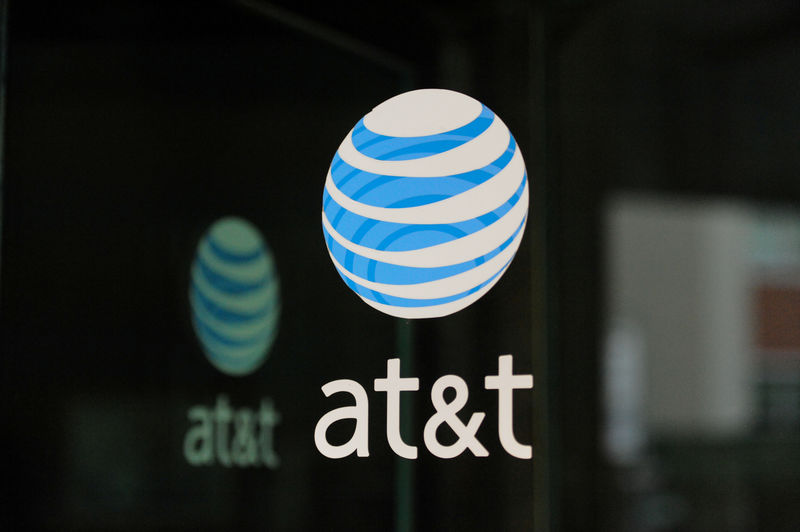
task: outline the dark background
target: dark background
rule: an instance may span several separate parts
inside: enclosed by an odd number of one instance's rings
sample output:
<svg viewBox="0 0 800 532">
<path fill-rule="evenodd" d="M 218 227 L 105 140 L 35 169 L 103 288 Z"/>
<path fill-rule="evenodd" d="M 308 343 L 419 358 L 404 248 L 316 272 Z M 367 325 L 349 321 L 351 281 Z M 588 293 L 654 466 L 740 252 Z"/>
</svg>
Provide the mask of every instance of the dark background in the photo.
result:
<svg viewBox="0 0 800 532">
<path fill-rule="evenodd" d="M 6 5 L 5 104 L 0 302 L 5 454 L 3 516 L 8 528 L 85 529 L 392 529 L 398 521 L 397 465 L 383 435 L 384 398 L 370 387 L 409 330 L 421 389 L 414 402 L 415 426 L 408 440 L 418 444 L 410 520 L 421 529 L 623 530 L 620 517 L 636 504 L 600 451 L 599 361 L 603 327 L 603 205 L 618 190 L 797 204 L 800 200 L 800 9 L 796 2 L 537 1 L 390 3 L 354 5 L 249 1 L 10 2 Z M 464 91 L 491 107 L 512 130 L 525 156 L 531 183 L 532 207 L 522 247 L 502 281 L 474 306 L 445 319 L 398 323 L 360 303 L 338 278 L 322 244 L 318 212 L 325 171 L 342 137 L 372 106 L 401 91 L 432 86 Z M 229 213 L 243 216 L 257 225 L 276 254 L 284 304 L 279 336 L 265 365 L 249 378 L 226 378 L 207 363 L 192 335 L 187 303 L 188 273 L 197 240 L 211 222 Z M 795 441 L 773 447 L 754 441 L 722 450 L 705 444 L 662 448 L 661 474 L 689 501 L 690 511 L 660 527 L 645 518 L 624 521 L 637 530 L 796 530 L 800 525 L 800 461 Z M 269 395 L 285 417 L 277 433 L 280 470 L 190 469 L 180 453 L 190 404 L 212 404 L 220 392 L 238 406 L 252 406 Z M 479 435 L 491 458 L 434 459 L 422 445 L 422 426 L 433 410 L 426 396 L 434 379 L 448 372 L 460 375 L 471 385 L 468 409 L 488 412 Z M 327 461 L 313 447 L 313 426 L 335 403 L 322 397 L 319 386 L 338 377 L 356 379 L 370 396 L 370 458 Z M 513 352 L 516 372 L 535 374 L 533 401 L 519 399 L 515 422 L 520 441 L 535 444 L 532 463 L 510 458 L 496 442 L 494 395 L 482 389 L 483 376 L 496 370 L 496 355 Z M 732 464 L 746 464 L 732 473 L 756 494 L 747 518 L 726 520 L 720 517 L 738 501 L 710 488 Z"/>
</svg>

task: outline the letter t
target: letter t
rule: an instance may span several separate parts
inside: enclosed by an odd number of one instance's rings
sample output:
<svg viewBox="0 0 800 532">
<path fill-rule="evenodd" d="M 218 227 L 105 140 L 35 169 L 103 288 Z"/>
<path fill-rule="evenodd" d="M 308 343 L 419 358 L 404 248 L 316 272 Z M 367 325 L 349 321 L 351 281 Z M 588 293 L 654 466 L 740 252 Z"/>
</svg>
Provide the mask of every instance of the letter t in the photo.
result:
<svg viewBox="0 0 800 532">
<path fill-rule="evenodd" d="M 516 439 L 513 430 L 513 389 L 533 389 L 533 375 L 513 375 L 513 355 L 498 356 L 499 366 L 498 375 L 485 376 L 485 386 L 487 390 L 494 389 L 498 390 L 498 432 L 500 441 L 504 449 L 512 456 L 523 459 L 530 459 L 532 455 L 532 446 L 520 444 Z"/>
<path fill-rule="evenodd" d="M 400 358 L 395 358 L 387 360 L 387 378 L 374 379 L 374 391 L 387 393 L 386 435 L 391 448 L 398 455 L 404 458 L 411 459 L 417 459 L 417 447 L 404 444 L 400 432 L 400 391 L 419 391 L 419 378 L 400 378 Z"/>
</svg>

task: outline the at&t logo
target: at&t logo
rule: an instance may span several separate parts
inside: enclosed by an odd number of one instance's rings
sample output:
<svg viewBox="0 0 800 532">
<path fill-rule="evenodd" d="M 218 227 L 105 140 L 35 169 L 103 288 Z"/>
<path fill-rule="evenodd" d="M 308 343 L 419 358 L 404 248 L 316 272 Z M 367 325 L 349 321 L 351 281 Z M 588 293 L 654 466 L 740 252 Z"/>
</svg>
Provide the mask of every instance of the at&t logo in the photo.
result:
<svg viewBox="0 0 800 532">
<path fill-rule="evenodd" d="M 490 109 L 468 96 L 448 90 L 428 89 L 403 93 L 382 103 L 361 119 L 344 139 L 331 163 L 323 195 L 322 220 L 324 237 L 331 259 L 344 282 L 366 303 L 386 314 L 403 318 L 429 318 L 445 316 L 467 307 L 488 291 L 505 272 L 520 245 L 528 212 L 528 182 L 522 155 L 508 128 Z M 467 382 L 455 375 L 446 375 L 433 382 L 429 397 L 436 411 L 423 428 L 423 442 L 433 456 L 452 459 L 468 450 L 476 457 L 489 456 L 477 435 L 486 413 L 473 411 L 465 421 L 458 415 L 466 406 L 469 394 Z M 323 415 L 314 429 L 316 449 L 329 458 L 368 456 L 369 401 L 365 389 L 356 381 L 341 378 L 321 386 L 325 397 L 342 392 L 351 395 L 355 405 L 337 408 Z M 485 376 L 484 388 L 498 391 L 498 437 L 505 452 L 520 459 L 531 459 L 532 447 L 516 440 L 513 428 L 513 391 L 533 388 L 533 375 L 514 374 L 511 354 L 498 357 L 498 374 Z M 374 379 L 373 390 L 386 393 L 386 438 L 392 450 L 402 458 L 417 459 L 417 447 L 400 438 L 400 393 L 419 391 L 419 378 L 400 376 L 400 359 L 388 360 L 386 377 Z M 344 444 L 334 445 L 327 440 L 327 430 L 334 422 L 355 419 L 354 435 Z M 438 440 L 437 430 L 446 424 L 457 437 L 456 443 L 444 444 Z M 444 397 L 448 388 L 456 394 L 450 400 Z"/>
<path fill-rule="evenodd" d="M 330 166 L 323 195 L 322 222 L 325 241 L 334 264 L 345 283 L 368 304 L 389 315 L 405 318 L 441 317 L 465 308 L 486 293 L 504 273 L 521 243 L 528 210 L 528 181 L 521 153 L 508 128 L 490 109 L 471 97 L 449 90 L 425 89 L 403 93 L 382 103 L 360 120 L 342 142 Z"/>
<path fill-rule="evenodd" d="M 276 337 L 280 312 L 279 282 L 272 253 L 257 229 L 249 222 L 239 217 L 225 217 L 215 222 L 200 240 L 192 266 L 189 296 L 193 326 L 201 347 L 209 362 L 227 376 L 240 377 L 252 373 L 263 364 Z M 187 414 L 190 425 L 184 439 L 183 451 L 186 462 L 193 466 L 252 467 L 277 468 L 280 462 L 274 447 L 274 431 L 281 418 L 271 398 L 263 398 L 257 408 L 234 407 L 226 394 L 218 394 L 213 405 L 194 405 Z"/>
<path fill-rule="evenodd" d="M 280 309 L 279 283 L 272 254 L 256 228 L 244 219 L 236 217 L 225 217 L 214 223 L 200 241 L 191 271 L 190 299 L 193 325 L 198 339 L 209 361 L 222 372 L 234 376 L 246 375 L 258 368 L 266 358 L 276 335 Z"/>
</svg>

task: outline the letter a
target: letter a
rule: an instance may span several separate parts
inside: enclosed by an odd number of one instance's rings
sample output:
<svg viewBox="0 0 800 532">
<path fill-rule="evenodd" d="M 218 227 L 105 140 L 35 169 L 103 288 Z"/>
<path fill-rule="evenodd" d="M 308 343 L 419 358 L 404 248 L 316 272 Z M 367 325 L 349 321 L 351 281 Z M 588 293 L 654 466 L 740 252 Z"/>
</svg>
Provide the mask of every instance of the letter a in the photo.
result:
<svg viewBox="0 0 800 532">
<path fill-rule="evenodd" d="M 188 415 L 189 420 L 197 423 L 190 428 L 185 437 L 184 444 L 184 454 L 187 461 L 194 466 L 213 464 L 214 460 L 213 437 L 213 415 L 209 410 L 202 406 L 194 406 L 189 410 Z"/>
<path fill-rule="evenodd" d="M 326 398 L 335 393 L 346 392 L 351 394 L 355 400 L 355 406 L 341 407 L 333 410 L 324 415 L 317 423 L 314 433 L 314 439 L 318 450 L 326 457 L 336 459 L 345 457 L 355 452 L 360 457 L 365 457 L 369 455 L 368 448 L 368 397 L 363 387 L 358 383 L 352 380 L 341 379 L 327 383 L 321 389 Z M 336 421 L 352 418 L 356 420 L 356 426 L 352 438 L 346 443 L 339 445 L 333 445 L 328 442 L 326 435 L 328 428 Z"/>
</svg>

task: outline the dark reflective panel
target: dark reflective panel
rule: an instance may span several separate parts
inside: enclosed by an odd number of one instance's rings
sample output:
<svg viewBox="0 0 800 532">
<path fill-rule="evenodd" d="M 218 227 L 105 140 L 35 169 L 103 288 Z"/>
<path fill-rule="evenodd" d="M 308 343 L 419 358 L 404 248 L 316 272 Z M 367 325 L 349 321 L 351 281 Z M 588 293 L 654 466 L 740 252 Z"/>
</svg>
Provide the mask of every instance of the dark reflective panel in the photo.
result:
<svg viewBox="0 0 800 532">
<path fill-rule="evenodd" d="M 342 137 L 375 105 L 412 87 L 414 76 L 430 62 L 417 66 L 300 13 L 257 2 L 81 2 L 74 4 L 13 2 L 10 8 L 2 255 L 3 355 L 3 413 L 11 447 L 4 470 L 7 491 L 2 519 L 9 529 L 138 530 L 148 529 L 407 530 L 413 527 L 480 529 L 492 526 L 529 526 L 532 521 L 532 461 L 511 457 L 499 440 L 498 390 L 484 388 L 484 377 L 498 374 L 498 356 L 512 353 L 514 374 L 531 374 L 528 253 L 524 243 L 514 266 L 478 306 L 435 322 L 410 322 L 387 317 L 366 305 L 342 283 L 326 251 L 320 217 L 325 176 Z M 474 411 L 487 416 L 474 435 L 491 455 L 477 459 L 469 449 L 452 461 L 434 457 L 424 442 L 425 425 L 436 412 L 430 399 L 433 382 L 451 372 L 467 385 L 468 403 L 459 414 L 465 423 Z M 353 405 L 348 394 L 323 395 L 322 385 L 345 378 L 364 388 L 368 456 L 327 459 L 315 446 L 314 428 L 326 412 Z M 386 437 L 387 392 L 375 390 L 374 379 L 387 377 L 387 359 L 402 358 L 402 376 L 420 378 L 419 392 L 402 394 L 402 438 L 419 449 L 418 461 L 397 458 Z M 514 393 L 513 431 L 522 444 L 531 445 L 531 394 Z M 333 446 L 349 442 L 356 424 L 344 419 L 331 425 L 325 436 Z M 458 423 L 451 418 L 435 434 L 443 445 L 453 444 Z M 501 102 L 496 112 L 510 114 L 523 143 L 527 132 Z"/>
</svg>

